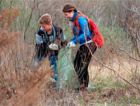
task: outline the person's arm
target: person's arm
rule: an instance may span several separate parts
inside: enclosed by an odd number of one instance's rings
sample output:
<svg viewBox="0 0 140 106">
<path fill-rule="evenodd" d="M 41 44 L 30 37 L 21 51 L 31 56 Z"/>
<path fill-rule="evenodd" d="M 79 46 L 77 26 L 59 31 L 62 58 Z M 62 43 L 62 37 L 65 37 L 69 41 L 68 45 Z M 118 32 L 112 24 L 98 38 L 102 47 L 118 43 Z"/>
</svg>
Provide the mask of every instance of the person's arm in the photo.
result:
<svg viewBox="0 0 140 106">
<path fill-rule="evenodd" d="M 35 36 L 35 47 L 36 53 L 35 58 L 39 61 L 43 59 L 44 56 L 45 58 L 46 52 L 46 43 L 44 42 L 42 37 L 44 33 L 43 31 L 39 30 Z"/>
<path fill-rule="evenodd" d="M 88 26 L 88 22 L 87 19 L 81 16 L 82 17 L 79 17 L 78 21 L 80 28 L 79 35 L 74 35 L 74 36 L 71 41 L 76 44 L 76 43 L 80 43 L 81 44 L 86 42 L 86 37 L 89 36 L 90 38 L 90 31 Z"/>
<path fill-rule="evenodd" d="M 57 41 L 56 39 L 55 43 L 58 44 L 59 48 L 64 47 L 68 44 L 67 43 L 66 37 L 63 32 L 62 28 L 58 27 L 57 28 Z"/>
<path fill-rule="evenodd" d="M 61 36 L 61 46 L 64 47 L 67 45 L 66 35 L 65 37 L 64 33 L 62 29 L 60 34 Z"/>
</svg>

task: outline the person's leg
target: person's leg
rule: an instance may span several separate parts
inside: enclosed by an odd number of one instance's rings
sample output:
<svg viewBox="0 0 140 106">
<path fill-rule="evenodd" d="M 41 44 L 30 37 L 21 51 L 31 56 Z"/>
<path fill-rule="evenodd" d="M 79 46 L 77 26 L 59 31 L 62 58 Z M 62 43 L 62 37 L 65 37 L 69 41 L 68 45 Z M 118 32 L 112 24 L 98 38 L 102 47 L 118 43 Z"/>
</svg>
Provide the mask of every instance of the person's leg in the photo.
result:
<svg viewBox="0 0 140 106">
<path fill-rule="evenodd" d="M 76 71 L 78 76 L 81 87 L 88 87 L 89 79 L 88 66 L 90 62 L 92 55 L 91 53 L 92 52 L 93 54 L 95 52 L 97 47 L 93 45 L 95 44 L 91 43 L 90 44 L 84 45 L 81 46 L 78 51 L 74 62 L 75 71 Z M 90 49 L 91 51 L 90 53 Z"/>
<path fill-rule="evenodd" d="M 53 55 L 49 57 L 50 63 L 50 64 L 53 68 L 52 67 L 54 75 L 54 78 L 57 82 L 58 78 L 58 74 L 57 63 L 57 57 L 54 55 Z"/>
<path fill-rule="evenodd" d="M 88 43 L 90 44 L 86 44 L 84 49 L 85 57 L 83 57 L 84 59 L 84 61 L 83 61 L 85 64 L 82 69 L 84 70 L 80 70 L 84 73 L 83 75 L 83 79 L 85 87 L 88 87 L 89 79 L 88 67 L 92 57 L 92 53 L 93 55 L 94 53 L 95 52 L 97 48 L 94 44 L 95 43 Z"/>
<path fill-rule="evenodd" d="M 86 45 L 83 45 L 81 49 L 82 53 L 81 51 L 81 57 L 82 59 L 81 60 L 82 64 L 80 72 L 81 85 L 81 89 L 83 89 L 88 86 L 89 78 L 88 69 L 88 65 L 92 56 L 91 55 L 89 52 L 89 50 Z"/>
<path fill-rule="evenodd" d="M 81 68 L 83 64 L 82 63 L 81 53 L 82 54 L 81 48 L 82 48 L 81 46 L 78 50 L 74 60 L 74 67 L 77 74 L 80 85 L 82 84 L 81 73 Z"/>
<path fill-rule="evenodd" d="M 89 79 L 88 67 L 88 63 L 85 68 L 85 69 L 82 70 L 83 74 L 82 79 L 83 77 L 83 83 L 84 87 L 88 87 Z"/>
</svg>

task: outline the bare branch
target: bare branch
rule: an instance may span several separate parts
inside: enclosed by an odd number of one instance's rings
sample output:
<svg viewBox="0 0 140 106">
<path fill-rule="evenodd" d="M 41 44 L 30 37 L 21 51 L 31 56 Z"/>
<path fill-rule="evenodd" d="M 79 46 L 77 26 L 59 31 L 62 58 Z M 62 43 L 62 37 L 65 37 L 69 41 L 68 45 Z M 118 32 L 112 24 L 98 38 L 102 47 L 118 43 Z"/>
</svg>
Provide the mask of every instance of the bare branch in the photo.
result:
<svg viewBox="0 0 140 106">
<path fill-rule="evenodd" d="M 0 0 L 0 6 L 1 4 L 3 0 Z"/>
<path fill-rule="evenodd" d="M 86 45 L 88 48 L 91 54 L 95 61 L 103 66 L 111 71 L 112 71 L 120 78 L 125 82 L 132 86 L 140 92 L 140 88 L 136 86 L 124 78 L 119 74 L 118 75 L 117 71 L 107 66 L 103 63 L 97 60 L 95 56 L 93 54 L 91 50 L 88 45 Z"/>
<path fill-rule="evenodd" d="M 26 26 L 24 27 L 26 27 L 24 33 L 24 41 L 26 39 L 25 35 L 27 31 L 30 24 L 33 13 L 34 10 L 35 0 L 34 1 L 31 11 L 29 18 L 29 19 Z"/>
<path fill-rule="evenodd" d="M 136 7 L 131 8 L 127 7 L 123 2 L 123 7 L 128 10 L 134 13 L 135 13 L 140 16 L 140 13 L 138 12 L 138 8 Z"/>
<path fill-rule="evenodd" d="M 140 60 L 137 59 L 133 57 L 125 50 L 121 48 L 118 50 L 121 51 L 125 53 L 132 59 L 136 61 L 140 62 Z"/>
</svg>

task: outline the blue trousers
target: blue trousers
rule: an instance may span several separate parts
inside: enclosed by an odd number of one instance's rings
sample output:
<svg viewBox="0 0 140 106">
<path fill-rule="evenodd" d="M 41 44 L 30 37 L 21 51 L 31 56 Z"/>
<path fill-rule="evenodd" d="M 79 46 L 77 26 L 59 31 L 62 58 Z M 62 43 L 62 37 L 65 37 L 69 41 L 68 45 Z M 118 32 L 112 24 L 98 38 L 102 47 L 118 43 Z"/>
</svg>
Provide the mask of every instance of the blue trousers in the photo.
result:
<svg viewBox="0 0 140 106">
<path fill-rule="evenodd" d="M 54 67 L 52 68 L 54 73 L 54 78 L 57 82 L 58 78 L 58 74 L 57 63 L 57 56 L 56 55 L 53 55 L 49 56 L 50 65 Z"/>
</svg>

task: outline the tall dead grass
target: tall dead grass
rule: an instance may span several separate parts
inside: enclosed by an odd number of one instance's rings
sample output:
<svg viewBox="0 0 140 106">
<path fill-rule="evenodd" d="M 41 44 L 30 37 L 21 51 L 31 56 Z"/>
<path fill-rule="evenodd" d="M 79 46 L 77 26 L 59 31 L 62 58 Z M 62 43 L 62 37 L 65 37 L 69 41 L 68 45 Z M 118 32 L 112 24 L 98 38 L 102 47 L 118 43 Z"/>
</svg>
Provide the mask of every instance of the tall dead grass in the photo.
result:
<svg viewBox="0 0 140 106">
<path fill-rule="evenodd" d="M 104 99 L 104 94 L 102 95 L 100 91 L 96 95 L 96 92 L 90 94 L 82 95 L 81 93 L 77 94 L 68 91 L 64 92 L 56 93 L 53 89 L 49 87 L 48 78 L 51 74 L 46 70 L 50 70 L 49 64 L 47 60 L 43 61 L 40 65 L 40 67 L 31 67 L 32 59 L 34 52 L 34 45 L 30 45 L 25 42 L 23 38 L 24 32 L 19 32 L 11 31 L 10 27 L 14 22 L 19 15 L 21 16 L 26 15 L 22 18 L 25 20 L 18 20 L 21 29 L 26 29 L 27 25 L 22 24 L 22 22 L 28 23 L 27 36 L 25 37 L 30 37 L 34 38 L 33 34 L 35 31 L 34 26 L 38 19 L 41 14 L 48 12 L 53 16 L 54 22 L 61 26 L 66 26 L 64 17 L 62 11 L 64 4 L 70 2 L 76 4 L 77 8 L 94 19 L 98 24 L 102 23 L 104 28 L 110 25 L 112 29 L 114 24 L 118 23 L 119 17 L 121 15 L 116 15 L 116 11 L 118 12 L 120 11 L 119 6 L 115 4 L 116 9 L 111 9 L 114 8 L 113 0 L 110 0 L 112 4 L 111 5 L 105 0 L 100 1 L 98 0 L 71 0 L 73 1 L 65 0 L 32 0 L 34 1 L 28 0 L 24 0 L 26 11 L 32 9 L 31 13 L 33 13 L 29 15 L 25 14 L 20 14 L 19 10 L 16 8 L 5 9 L 1 11 L 0 16 L 0 94 L 0 105 L 5 106 L 16 106 L 14 105 L 20 106 L 24 106 L 33 105 L 37 106 L 54 105 L 86 105 L 87 101 L 82 99 L 85 95 L 92 102 L 96 103 L 100 99 Z M 140 83 L 139 74 L 139 62 L 135 58 L 131 57 L 130 53 L 118 51 L 120 46 L 122 47 L 122 45 L 114 45 L 114 37 L 109 44 L 105 45 L 103 49 L 98 51 L 95 55 L 99 61 L 101 61 L 107 66 L 117 71 L 123 78 L 127 79 L 136 86 L 139 87 Z M 93 62 L 90 68 L 90 73 L 91 79 L 95 84 L 98 83 L 105 88 L 105 85 L 99 82 L 104 81 L 108 81 L 107 84 L 110 84 L 109 81 L 118 81 L 124 84 L 121 79 L 118 78 L 114 72 L 110 71 L 110 69 L 106 68 L 101 64 L 97 60 L 96 63 L 93 57 Z M 112 99 L 113 94 L 115 99 L 115 97 L 120 90 L 119 91 L 116 87 L 114 92 L 110 86 L 111 89 L 105 96 L 109 99 Z M 131 93 L 137 98 L 137 92 L 129 92 L 125 91 L 123 92 L 123 96 L 127 96 L 127 92 L 131 97 Z M 129 20 L 125 23 L 129 25 L 136 25 L 128 22 L 131 21 L 131 17 L 133 18 L 133 13 Z M 27 16 L 31 16 L 31 22 L 26 20 L 28 18 L 23 18 Z M 113 79 L 105 80 L 109 77 L 113 77 Z M 30 36 L 30 30 L 33 33 Z M 109 35 L 105 35 L 107 39 Z M 105 39 L 106 43 L 109 40 Z M 106 96 L 111 93 L 111 96 Z M 113 37 L 115 35 L 111 33 Z M 130 91 L 134 89 L 130 89 Z M 110 85 L 113 86 L 117 85 Z"/>
<path fill-rule="evenodd" d="M 50 69 L 49 64 L 47 61 L 47 60 L 39 67 L 32 66 L 32 61 L 34 53 L 34 45 L 29 45 L 25 43 L 21 33 L 19 32 L 13 32 L 9 30 L 12 23 L 18 15 L 16 17 L 16 13 L 19 11 L 16 9 L 7 9 L 3 10 L 1 15 L 2 19 L 0 22 L 1 27 L 0 32 L 0 94 L 0 104 L 6 106 L 8 102 L 8 100 L 13 99 L 13 97 L 15 97 L 18 101 L 19 97 L 18 95 L 23 96 L 35 85 L 39 82 L 42 78 L 43 77 L 47 76 L 46 81 L 50 74 L 49 73 Z M 15 96 L 16 94 L 17 96 L 17 99 Z M 6 17 L 11 16 L 8 18 Z M 10 105 L 12 103 L 11 101 Z"/>
</svg>

